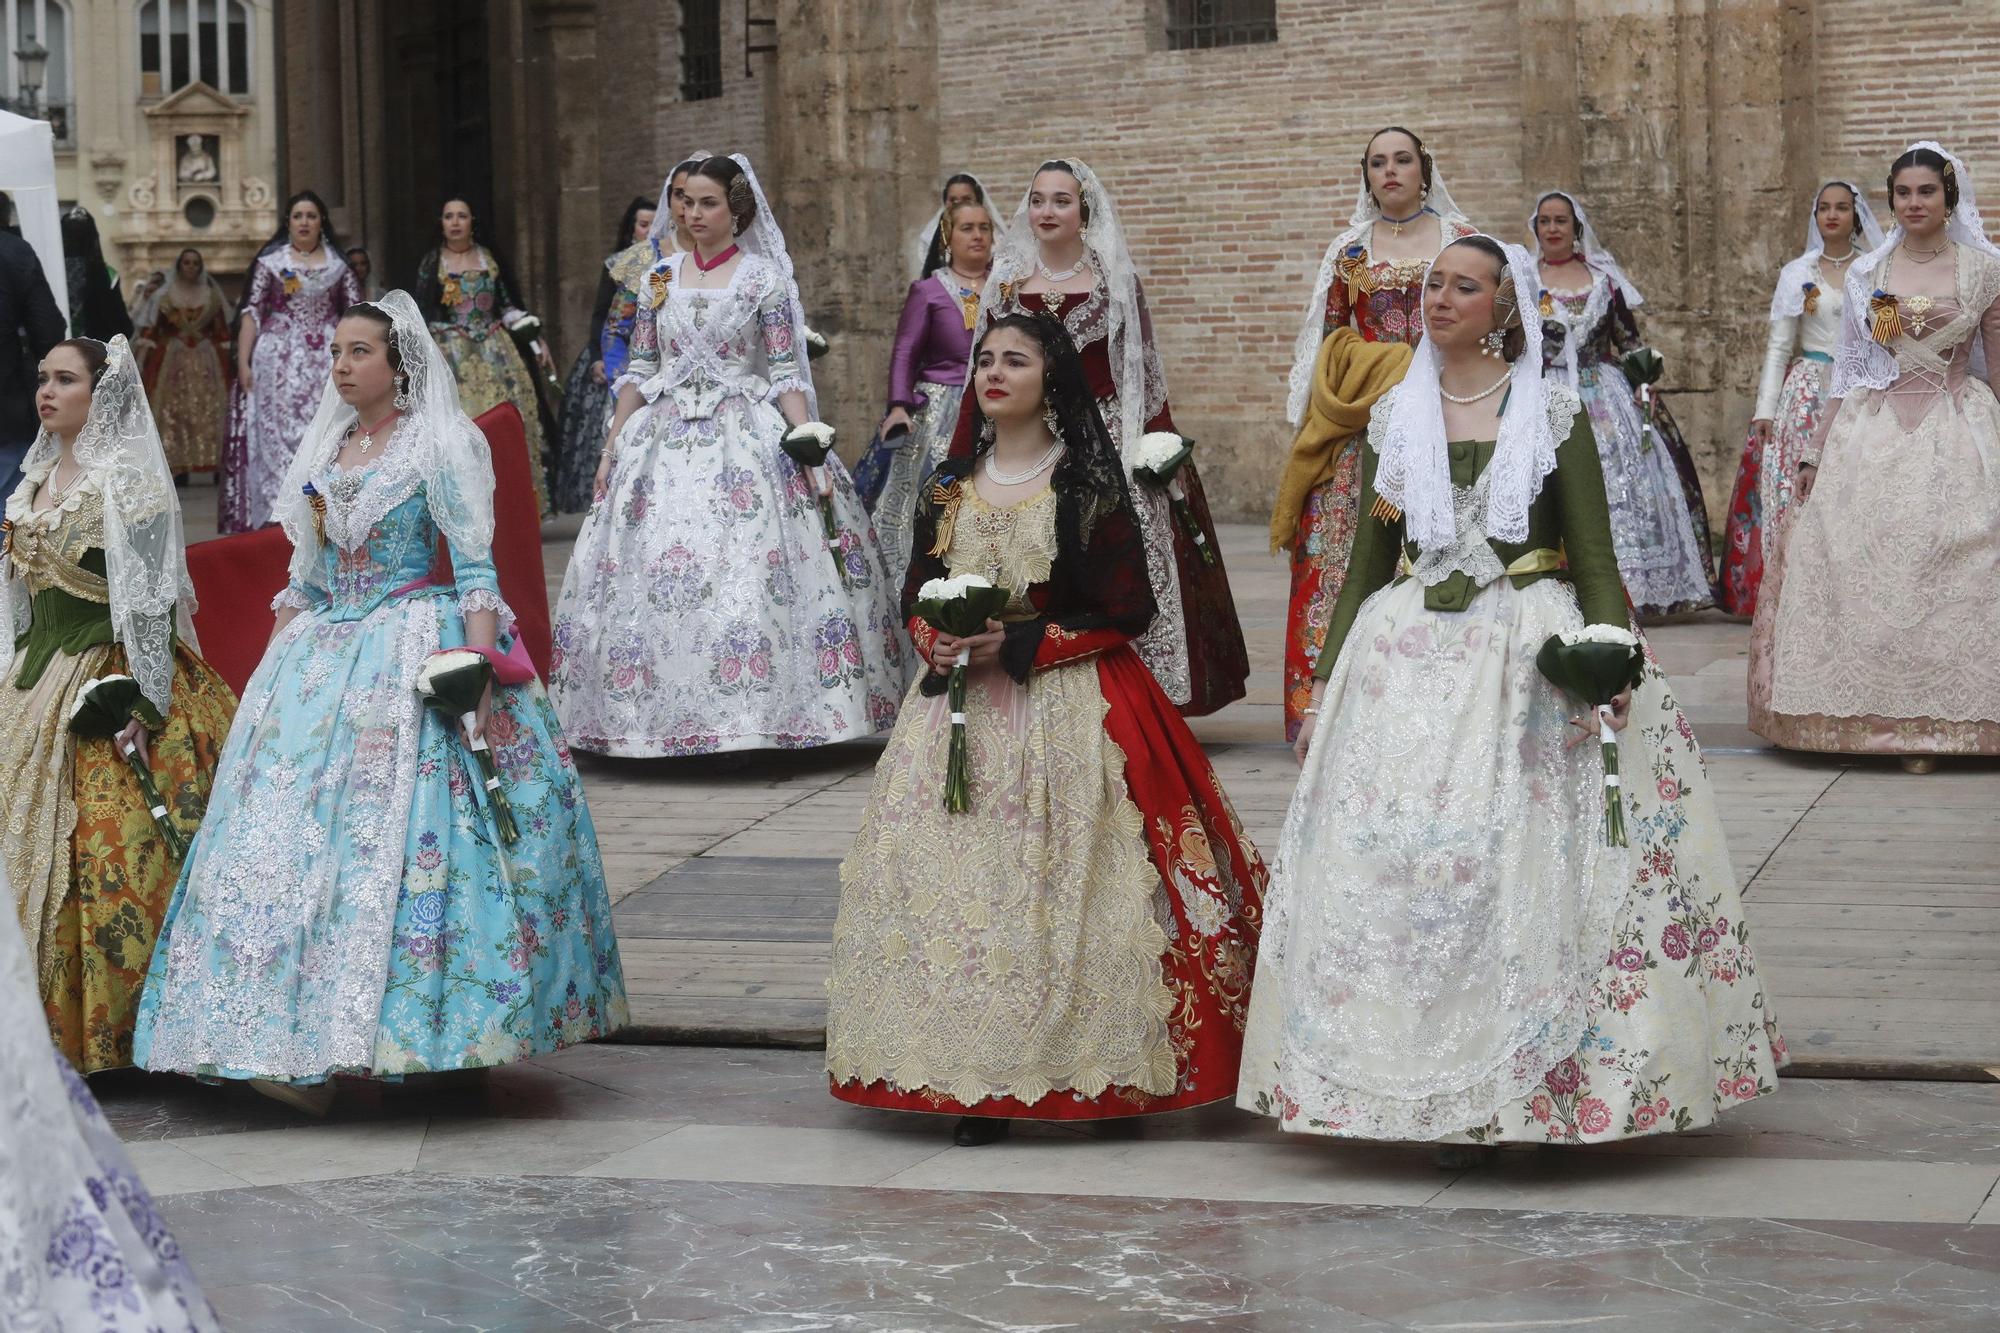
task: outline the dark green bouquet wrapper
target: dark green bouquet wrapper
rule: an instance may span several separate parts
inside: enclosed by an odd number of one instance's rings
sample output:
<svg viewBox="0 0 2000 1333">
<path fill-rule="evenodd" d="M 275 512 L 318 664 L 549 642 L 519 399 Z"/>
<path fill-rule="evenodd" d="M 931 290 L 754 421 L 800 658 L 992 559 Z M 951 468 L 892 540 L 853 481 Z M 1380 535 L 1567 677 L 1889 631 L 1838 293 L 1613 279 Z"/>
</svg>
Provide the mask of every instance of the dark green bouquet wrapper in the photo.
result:
<svg viewBox="0 0 2000 1333">
<path fill-rule="evenodd" d="M 806 472 L 808 484 L 813 488 L 822 519 L 824 536 L 833 549 L 837 570 L 842 566 L 837 544 L 839 531 L 833 508 L 830 478 L 824 490 L 820 485 L 820 475 L 833 445 L 832 432 L 823 444 L 811 434 L 803 432 L 801 428 L 794 428 L 780 440 L 784 452 Z"/>
<path fill-rule="evenodd" d="M 1657 440 L 1656 417 L 1656 387 L 1664 375 L 1665 363 L 1660 353 L 1649 347 L 1640 347 L 1626 354 L 1620 361 L 1620 368 L 1631 387 L 1638 396 L 1644 410 L 1642 452 L 1649 452 Z"/>
<path fill-rule="evenodd" d="M 72 705 L 69 727 L 76 736 L 113 741 L 135 718 L 156 735 L 164 725 L 156 708 L 144 697 L 136 680 L 128 676 L 115 675 L 85 681 Z M 173 823 L 150 769 L 134 747 L 117 747 L 139 784 L 155 828 L 176 862 L 186 858 L 187 841 Z"/>
<path fill-rule="evenodd" d="M 1550 636 L 1538 653 L 1535 664 L 1543 676 L 1562 690 L 1589 705 L 1598 720 L 1604 767 L 1604 835 L 1607 846 L 1627 847 L 1616 738 L 1599 710 L 1610 704 L 1618 694 L 1637 685 L 1643 665 L 1643 655 L 1637 645 L 1606 642 L 1564 643 L 1561 636 Z"/>
<path fill-rule="evenodd" d="M 940 632 L 959 639 L 985 632 L 988 620 L 995 618 L 1006 607 L 1008 591 L 984 581 L 960 585 L 951 596 L 926 595 L 939 583 L 953 583 L 957 580 L 939 580 L 925 585 L 913 607 L 917 614 Z M 965 724 L 966 666 L 962 661 L 950 668 L 947 684 L 947 696 L 951 719 L 944 807 L 949 814 L 969 811 L 969 748 Z"/>
<path fill-rule="evenodd" d="M 1191 456 L 1193 441 L 1183 437 L 1181 447 L 1175 455 L 1151 465 L 1135 466 L 1132 470 L 1133 477 L 1167 491 L 1174 520 L 1197 549 L 1204 564 L 1211 566 L 1217 565 L 1217 557 L 1186 502 L 1185 491 L 1178 480 L 1178 472 Z"/>
<path fill-rule="evenodd" d="M 425 704 L 444 719 L 448 728 L 461 729 L 460 734 L 469 737 L 471 723 L 494 675 L 493 665 L 484 655 L 470 649 L 446 649 L 431 658 L 454 658 L 452 666 L 427 665 L 418 680 L 417 691 Z M 494 816 L 496 829 L 504 846 L 513 846 L 520 834 L 490 748 L 483 736 L 466 742 L 476 761 Z M 457 663 L 459 655 L 471 659 Z"/>
</svg>

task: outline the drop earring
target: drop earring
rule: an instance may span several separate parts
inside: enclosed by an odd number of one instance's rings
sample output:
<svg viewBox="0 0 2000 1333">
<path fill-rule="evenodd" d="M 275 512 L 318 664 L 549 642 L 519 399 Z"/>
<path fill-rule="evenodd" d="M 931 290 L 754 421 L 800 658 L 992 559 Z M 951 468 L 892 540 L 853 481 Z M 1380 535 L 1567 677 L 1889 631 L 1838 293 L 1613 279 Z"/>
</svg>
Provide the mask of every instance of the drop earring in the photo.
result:
<svg viewBox="0 0 2000 1333">
<path fill-rule="evenodd" d="M 1058 441 L 1062 438 L 1062 434 L 1058 417 L 1052 405 L 1045 403 L 1042 419 L 1051 436 Z"/>
<path fill-rule="evenodd" d="M 1505 342 L 1505 331 L 1497 328 L 1482 337 L 1482 354 L 1497 359 L 1502 359 Z"/>
<path fill-rule="evenodd" d="M 394 407 L 399 411 L 405 411 L 411 406 L 411 400 L 409 394 L 409 381 L 407 375 L 399 374 L 397 378 L 397 390 L 393 402 Z"/>
</svg>

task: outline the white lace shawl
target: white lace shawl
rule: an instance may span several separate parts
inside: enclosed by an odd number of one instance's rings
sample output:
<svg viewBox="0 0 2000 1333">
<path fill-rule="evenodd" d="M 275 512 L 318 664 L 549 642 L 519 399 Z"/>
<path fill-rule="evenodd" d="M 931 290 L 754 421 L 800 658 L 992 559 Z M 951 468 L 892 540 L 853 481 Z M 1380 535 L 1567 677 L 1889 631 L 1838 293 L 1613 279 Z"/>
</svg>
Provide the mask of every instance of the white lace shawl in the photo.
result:
<svg viewBox="0 0 2000 1333">
<path fill-rule="evenodd" d="M 1842 317 L 1842 332 L 1827 397 L 1836 401 L 1861 388 L 1886 390 L 1901 374 L 1893 350 L 1875 341 L 1869 329 L 1872 317 L 1868 303 L 1878 284 L 1876 276 L 1906 234 L 1898 223 L 1881 245 L 1851 265 L 1846 281 L 1846 299 Z M 2000 249 L 1987 238 L 1976 200 L 1973 179 L 1962 160 L 1935 141 L 1918 141 L 1905 150 L 1928 149 L 1944 157 L 1952 165 L 1959 192 L 1958 202 L 1945 231 L 1951 241 L 2000 262 Z M 1987 364 L 1982 335 L 1975 334 L 1972 351 L 1973 374 L 1984 377 Z"/>
<path fill-rule="evenodd" d="M 1312 370 L 1325 335 L 1324 322 L 1328 295 L 1337 276 L 1340 254 L 1356 244 L 1372 255 L 1372 224 L 1382 217 L 1380 206 L 1368 189 L 1364 168 L 1356 202 L 1346 228 L 1325 248 L 1295 341 L 1292 367 L 1288 376 L 1287 419 L 1295 429 L 1302 423 L 1311 388 Z M 1430 191 L 1424 205 L 1440 218 L 1440 247 L 1451 242 L 1454 229 L 1476 234 L 1476 230 L 1455 203 L 1441 172 L 1433 160 Z"/>
<path fill-rule="evenodd" d="M 1523 315 L 1524 351 L 1512 362 L 1508 395 L 1487 477 L 1486 535 L 1499 542 L 1521 542 L 1527 537 L 1529 508 L 1557 462 L 1557 447 L 1568 434 L 1578 406 L 1577 397 L 1563 385 L 1550 385 L 1544 375 L 1540 323 L 1533 315 L 1536 264 L 1522 247 L 1496 241 L 1503 248 Z M 1403 380 L 1380 399 L 1372 411 L 1371 442 L 1379 457 L 1375 482 L 1378 495 L 1404 512 L 1407 536 L 1422 549 L 1441 549 L 1454 543 L 1458 535 L 1436 348 L 1427 334 L 1419 343 Z"/>
<path fill-rule="evenodd" d="M 106 573 L 115 640 L 124 648 L 129 671 L 145 697 L 164 717 L 169 710 L 174 670 L 174 637 L 199 651 L 192 620 L 197 601 L 186 565 L 184 537 L 178 499 L 140 374 L 126 339 L 121 334 L 107 345 L 107 364 L 92 393 L 87 420 L 74 443 L 73 454 L 103 497 Z M 8 562 L 0 562 L 0 604 L 6 608 L 6 653 L 29 625 L 29 591 Z M 23 473 L 46 471 L 59 457 L 60 443 L 44 429 L 23 461 Z"/>
<path fill-rule="evenodd" d="M 1644 303 L 1644 297 L 1626 275 L 1615 256 L 1596 234 L 1586 211 L 1573 195 L 1564 190 L 1543 190 L 1536 197 L 1536 212 L 1540 203 L 1552 197 L 1562 198 L 1570 205 L 1577 225 L 1576 247 L 1587 267 L 1614 284 L 1629 308 L 1636 309 Z M 1542 258 L 1538 233 L 1534 223 L 1535 212 L 1531 212 L 1527 219 L 1530 235 L 1534 237 L 1534 257 L 1539 262 Z"/>
<path fill-rule="evenodd" d="M 1866 254 L 1880 248 L 1885 238 L 1881 226 L 1861 188 L 1847 179 L 1834 178 L 1823 182 L 1815 192 L 1807 217 L 1807 244 L 1803 252 L 1788 262 L 1781 270 L 1770 306 L 1769 321 L 1775 323 L 1783 319 L 1799 317 L 1804 311 L 1805 285 L 1821 281 L 1817 265 L 1824 254 L 1824 241 L 1816 221 L 1817 204 L 1828 188 L 1837 184 L 1850 191 L 1855 201 L 1855 223 L 1851 244 Z"/>
<path fill-rule="evenodd" d="M 1097 175 L 1080 159 L 1072 156 L 1050 159 L 1064 162 L 1077 179 L 1088 214 L 1085 258 L 1103 286 L 1109 302 L 1107 353 L 1118 396 L 1121 449 L 1131 451 L 1143 433 L 1144 424 L 1166 405 L 1164 373 L 1144 307 L 1139 276 L 1113 201 Z M 1039 243 L 1027 221 L 1028 199 L 1032 192 L 1032 178 L 996 249 L 971 341 L 975 349 L 1001 307 L 1001 286 L 1019 284 L 1035 272 L 1039 261 Z"/>
<path fill-rule="evenodd" d="M 409 404 L 354 508 L 329 525 L 328 538 L 349 551 L 389 512 L 424 487 L 428 510 L 458 557 L 490 559 L 494 528 L 495 481 L 490 450 L 482 434 L 461 408 L 455 372 L 430 336 L 418 305 L 408 293 L 397 289 L 377 303 L 393 318 L 392 338 L 401 357 Z M 330 380 L 290 468 L 276 505 L 276 516 L 294 547 L 289 574 L 294 585 L 327 590 L 319 538 L 305 488 L 330 467 L 358 413 L 342 401 Z"/>
</svg>

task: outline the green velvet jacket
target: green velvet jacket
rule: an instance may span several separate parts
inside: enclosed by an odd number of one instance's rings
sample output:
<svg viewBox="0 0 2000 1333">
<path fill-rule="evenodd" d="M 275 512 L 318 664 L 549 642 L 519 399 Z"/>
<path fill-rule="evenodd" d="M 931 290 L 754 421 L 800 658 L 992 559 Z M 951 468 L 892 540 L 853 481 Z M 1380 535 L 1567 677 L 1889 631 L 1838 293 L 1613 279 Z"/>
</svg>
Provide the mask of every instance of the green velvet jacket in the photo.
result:
<svg viewBox="0 0 2000 1333">
<path fill-rule="evenodd" d="M 1541 548 L 1565 552 L 1568 568 L 1510 575 L 1517 588 L 1549 577 L 1572 581 L 1586 623 L 1627 626 L 1627 602 L 1617 566 L 1601 467 L 1587 412 L 1578 411 L 1568 437 L 1557 447 L 1557 469 L 1549 475 L 1531 506 L 1526 541 L 1489 543 L 1504 567 Z M 1405 541 L 1402 517 L 1389 521 L 1375 516 L 1377 454 L 1371 442 L 1364 450 L 1361 516 L 1343 585 L 1315 671 L 1318 680 L 1327 680 L 1365 599 L 1398 577 L 1399 556 L 1406 551 L 1413 562 L 1420 548 Z M 1447 445 L 1452 485 L 1469 488 L 1492 460 L 1494 441 L 1457 441 Z M 1479 591 L 1469 575 L 1456 573 L 1425 589 L 1425 608 L 1438 612 L 1464 611 Z"/>
<path fill-rule="evenodd" d="M 31 689 L 39 682 L 48 665 L 58 653 L 74 657 L 88 648 L 116 640 L 109 606 L 54 587 L 45 587 L 32 597 L 29 629 L 16 637 L 14 685 L 21 690 Z M 106 572 L 106 558 L 102 549 L 90 548 L 79 562 L 83 569 L 102 578 Z"/>
</svg>

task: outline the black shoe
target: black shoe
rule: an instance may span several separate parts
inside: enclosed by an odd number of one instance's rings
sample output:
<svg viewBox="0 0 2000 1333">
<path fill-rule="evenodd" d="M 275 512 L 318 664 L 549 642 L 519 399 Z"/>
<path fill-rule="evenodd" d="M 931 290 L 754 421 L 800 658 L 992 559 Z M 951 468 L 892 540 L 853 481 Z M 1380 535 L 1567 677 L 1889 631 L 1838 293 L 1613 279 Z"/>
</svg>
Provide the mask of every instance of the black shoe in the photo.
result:
<svg viewBox="0 0 2000 1333">
<path fill-rule="evenodd" d="M 981 1146 L 1005 1139 L 1010 1136 L 1011 1124 L 1007 1119 L 993 1117 L 965 1116 L 959 1120 L 954 1133 L 954 1142 L 957 1146 L 970 1147 Z"/>
</svg>

